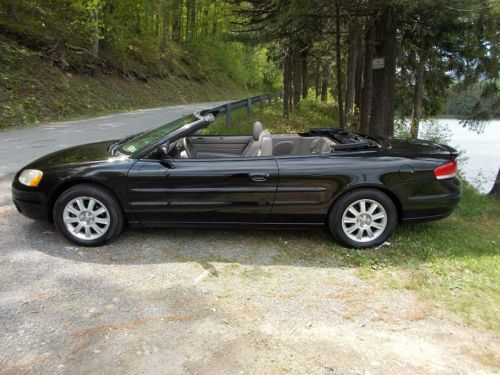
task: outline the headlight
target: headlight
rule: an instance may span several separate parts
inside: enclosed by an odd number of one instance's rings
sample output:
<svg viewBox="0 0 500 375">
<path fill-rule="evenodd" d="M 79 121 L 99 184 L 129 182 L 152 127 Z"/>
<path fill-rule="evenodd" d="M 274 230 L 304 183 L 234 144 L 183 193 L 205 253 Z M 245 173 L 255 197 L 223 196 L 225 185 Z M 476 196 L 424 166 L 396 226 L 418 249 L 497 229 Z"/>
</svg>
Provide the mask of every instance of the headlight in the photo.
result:
<svg viewBox="0 0 500 375">
<path fill-rule="evenodd" d="M 33 169 L 27 169 L 22 171 L 19 177 L 19 182 L 27 186 L 33 187 L 37 187 L 39 184 L 43 176 L 43 172 L 39 170 Z"/>
</svg>

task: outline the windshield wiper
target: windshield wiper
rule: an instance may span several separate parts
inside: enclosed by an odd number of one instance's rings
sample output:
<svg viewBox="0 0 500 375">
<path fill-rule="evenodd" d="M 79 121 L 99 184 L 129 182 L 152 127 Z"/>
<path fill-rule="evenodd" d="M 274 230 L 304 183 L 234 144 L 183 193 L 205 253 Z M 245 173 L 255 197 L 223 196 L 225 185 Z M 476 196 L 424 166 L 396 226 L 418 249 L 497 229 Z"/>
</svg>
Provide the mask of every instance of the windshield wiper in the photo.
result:
<svg viewBox="0 0 500 375">
<path fill-rule="evenodd" d="M 116 155 L 116 152 L 120 146 L 126 142 L 135 138 L 147 132 L 148 131 L 141 131 L 143 132 L 136 133 L 132 135 L 127 136 L 122 138 L 118 141 L 117 142 L 110 145 L 109 150 L 112 155 Z"/>
</svg>

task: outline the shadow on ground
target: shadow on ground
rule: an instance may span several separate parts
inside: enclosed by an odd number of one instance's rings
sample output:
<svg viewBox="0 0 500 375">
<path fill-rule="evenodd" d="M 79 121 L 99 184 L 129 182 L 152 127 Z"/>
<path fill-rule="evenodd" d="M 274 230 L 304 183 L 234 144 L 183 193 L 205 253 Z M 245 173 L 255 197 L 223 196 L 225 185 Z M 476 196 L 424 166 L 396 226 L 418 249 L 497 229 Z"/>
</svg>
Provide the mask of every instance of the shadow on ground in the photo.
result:
<svg viewBox="0 0 500 375">
<path fill-rule="evenodd" d="M 456 253 L 447 250 L 456 240 L 463 228 L 457 227 L 452 218 L 444 221 L 400 226 L 390 240 L 392 245 L 376 250 L 364 250 L 358 251 L 343 248 L 334 243 L 330 234 L 325 230 L 267 230 L 245 229 L 180 229 L 176 228 L 142 229 L 127 228 L 116 240 L 106 246 L 95 248 L 78 247 L 69 242 L 56 232 L 53 224 L 29 220 L 18 213 L 11 202 L 9 187 L 10 178 L 0 178 L 0 222 L 6 223 L 0 230 L 3 245 L 10 251 L 22 251 L 27 247 L 54 257 L 69 259 L 78 262 L 106 264 L 155 264 L 179 262 L 197 262 L 207 269 L 211 262 L 235 263 L 253 265 L 286 265 L 306 267 L 336 268 L 341 267 L 357 267 L 364 264 L 407 265 L 424 262 L 437 257 L 459 257 L 472 255 L 476 257 L 491 254 L 495 249 L 483 248 L 480 253 L 474 246 L 465 247 L 465 253 Z M 440 249 L 436 250 L 436 237 L 441 241 Z"/>
</svg>

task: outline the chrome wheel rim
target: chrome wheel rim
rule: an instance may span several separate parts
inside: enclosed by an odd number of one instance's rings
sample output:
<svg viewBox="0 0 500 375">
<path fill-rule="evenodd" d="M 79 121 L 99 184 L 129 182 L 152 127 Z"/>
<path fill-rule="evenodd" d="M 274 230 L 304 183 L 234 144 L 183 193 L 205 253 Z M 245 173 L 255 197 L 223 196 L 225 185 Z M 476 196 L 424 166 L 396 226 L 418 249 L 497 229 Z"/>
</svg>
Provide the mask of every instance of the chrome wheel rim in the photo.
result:
<svg viewBox="0 0 500 375">
<path fill-rule="evenodd" d="M 342 227 L 346 236 L 352 240 L 358 242 L 369 242 L 375 240 L 383 233 L 387 226 L 387 214 L 383 206 L 379 203 L 373 200 L 367 199 L 363 199 L 353 202 L 344 212 L 342 218 Z"/>
<path fill-rule="evenodd" d="M 71 200 L 65 207 L 63 213 L 63 220 L 68 231 L 73 236 L 82 240 L 94 240 L 103 236 L 108 230 L 111 221 L 109 211 L 103 203 L 92 197 L 82 196 Z"/>
</svg>

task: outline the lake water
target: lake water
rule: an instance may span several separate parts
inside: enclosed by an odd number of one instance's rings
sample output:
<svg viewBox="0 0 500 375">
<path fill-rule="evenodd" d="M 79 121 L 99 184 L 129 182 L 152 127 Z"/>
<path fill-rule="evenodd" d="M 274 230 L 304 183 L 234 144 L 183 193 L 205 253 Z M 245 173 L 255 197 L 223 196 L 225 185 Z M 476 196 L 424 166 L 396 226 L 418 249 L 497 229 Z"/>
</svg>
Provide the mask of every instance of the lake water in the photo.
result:
<svg viewBox="0 0 500 375">
<path fill-rule="evenodd" d="M 487 123 L 483 131 L 479 134 L 460 125 L 459 120 L 453 119 L 439 119 L 433 121 L 437 122 L 440 127 L 446 127 L 449 131 L 451 138 L 449 145 L 459 150 L 464 151 L 466 161 L 459 164 L 459 168 L 466 179 L 484 193 L 489 192 L 494 184 L 500 164 L 500 120 L 491 121 Z M 422 130 L 425 131 L 426 125 L 424 121 L 421 126 Z"/>
</svg>

